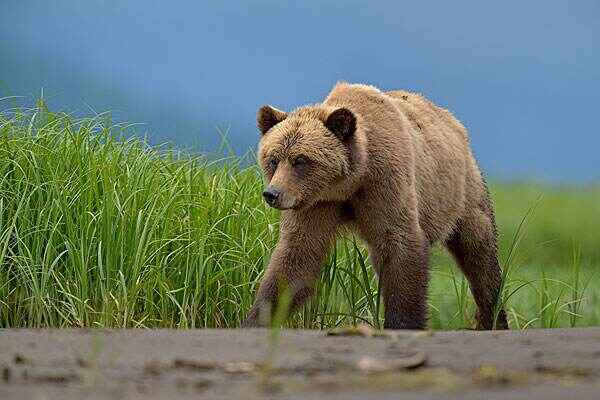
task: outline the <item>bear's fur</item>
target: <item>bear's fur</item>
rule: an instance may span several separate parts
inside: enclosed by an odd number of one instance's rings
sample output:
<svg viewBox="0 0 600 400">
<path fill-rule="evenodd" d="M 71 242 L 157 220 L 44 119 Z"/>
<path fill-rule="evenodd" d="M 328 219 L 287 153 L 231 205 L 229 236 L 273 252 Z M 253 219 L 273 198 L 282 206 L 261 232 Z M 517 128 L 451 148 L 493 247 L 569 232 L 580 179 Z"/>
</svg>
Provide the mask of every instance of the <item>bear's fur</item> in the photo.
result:
<svg viewBox="0 0 600 400">
<path fill-rule="evenodd" d="M 471 152 L 466 129 L 451 113 L 433 104 L 420 95 L 403 91 L 383 92 L 370 85 L 338 83 L 323 103 L 302 107 L 289 113 L 264 105 L 258 112 L 258 126 L 262 134 L 258 155 L 268 186 L 263 194 L 271 206 L 282 209 L 279 240 L 259 289 L 256 301 L 244 323 L 245 327 L 260 325 L 262 310 L 272 310 L 284 287 L 290 289 L 292 309 L 299 306 L 309 295 L 329 249 L 341 230 L 353 230 L 366 242 L 372 261 L 380 279 L 385 310 L 385 328 L 423 329 L 426 324 L 426 296 L 429 274 L 428 262 L 431 245 L 437 242 L 443 243 L 453 255 L 468 280 L 478 308 L 477 325 L 479 329 L 508 328 L 504 311 L 494 312 L 501 284 L 501 270 L 497 261 L 496 232 L 493 209 L 484 179 Z"/>
</svg>

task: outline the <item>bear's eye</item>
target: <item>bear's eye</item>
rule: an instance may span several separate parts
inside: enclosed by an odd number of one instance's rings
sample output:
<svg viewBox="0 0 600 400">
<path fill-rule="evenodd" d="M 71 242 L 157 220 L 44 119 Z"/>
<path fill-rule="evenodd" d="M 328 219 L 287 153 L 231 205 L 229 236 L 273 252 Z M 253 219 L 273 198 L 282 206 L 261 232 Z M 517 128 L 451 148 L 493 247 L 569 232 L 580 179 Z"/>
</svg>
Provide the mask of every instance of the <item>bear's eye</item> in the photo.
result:
<svg viewBox="0 0 600 400">
<path fill-rule="evenodd" d="M 273 171 L 277 168 L 278 162 L 276 159 L 272 158 L 271 158 L 268 163 L 268 168 Z"/>
<path fill-rule="evenodd" d="M 292 166 L 296 167 L 299 166 L 305 165 L 307 163 L 307 159 L 306 158 L 302 156 L 299 156 L 292 160 Z"/>
</svg>

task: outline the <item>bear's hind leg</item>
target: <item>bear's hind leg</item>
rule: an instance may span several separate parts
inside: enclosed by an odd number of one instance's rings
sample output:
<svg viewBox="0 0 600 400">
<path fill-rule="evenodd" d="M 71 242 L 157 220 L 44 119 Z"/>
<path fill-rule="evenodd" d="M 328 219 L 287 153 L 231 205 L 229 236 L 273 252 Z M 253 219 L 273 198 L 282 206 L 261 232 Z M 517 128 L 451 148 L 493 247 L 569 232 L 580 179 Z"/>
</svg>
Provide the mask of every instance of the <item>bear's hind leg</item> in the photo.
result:
<svg viewBox="0 0 600 400">
<path fill-rule="evenodd" d="M 497 259 L 497 237 L 494 216 L 490 205 L 486 206 L 473 210 L 459 221 L 455 230 L 446 242 L 446 246 L 453 255 L 468 281 L 478 309 L 477 316 L 477 329 L 483 330 L 500 329 L 509 329 L 504 309 L 500 309 L 496 317 L 495 314 L 501 288 L 502 272 Z"/>
</svg>

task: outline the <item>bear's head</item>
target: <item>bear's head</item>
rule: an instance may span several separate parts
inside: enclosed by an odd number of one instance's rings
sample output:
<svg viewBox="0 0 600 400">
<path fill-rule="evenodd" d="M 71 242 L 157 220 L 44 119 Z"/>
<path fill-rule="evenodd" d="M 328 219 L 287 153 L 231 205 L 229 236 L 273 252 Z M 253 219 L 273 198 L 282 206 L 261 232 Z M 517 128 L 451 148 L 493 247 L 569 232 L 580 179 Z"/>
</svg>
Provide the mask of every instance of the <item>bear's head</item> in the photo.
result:
<svg viewBox="0 0 600 400">
<path fill-rule="evenodd" d="M 353 152 L 356 142 L 357 119 L 354 113 L 346 108 L 334 108 L 321 105 L 302 107 L 291 113 L 287 113 L 267 105 L 260 108 L 257 115 L 258 127 L 262 135 L 259 146 L 258 161 L 265 175 L 266 185 L 263 195 L 268 205 L 280 209 L 301 209 L 321 201 L 332 200 L 332 192 L 344 186 L 344 180 L 352 177 L 355 156 Z"/>
</svg>

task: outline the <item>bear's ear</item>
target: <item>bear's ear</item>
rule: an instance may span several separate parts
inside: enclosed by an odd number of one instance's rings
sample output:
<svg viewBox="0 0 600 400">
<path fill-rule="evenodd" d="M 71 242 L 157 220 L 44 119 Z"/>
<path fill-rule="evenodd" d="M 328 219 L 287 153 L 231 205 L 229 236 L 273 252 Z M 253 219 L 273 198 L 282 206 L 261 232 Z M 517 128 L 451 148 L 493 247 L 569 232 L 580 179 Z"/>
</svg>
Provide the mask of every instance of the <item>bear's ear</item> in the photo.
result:
<svg viewBox="0 0 600 400">
<path fill-rule="evenodd" d="M 264 105 L 258 110 L 257 117 L 257 125 L 262 135 L 266 134 L 270 129 L 278 123 L 282 121 L 287 117 L 287 113 L 283 111 L 277 109 L 269 105 Z"/>
<path fill-rule="evenodd" d="M 341 140 L 344 141 L 351 137 L 354 133 L 356 129 L 356 118 L 354 114 L 349 110 L 345 108 L 339 108 L 332 112 L 328 117 L 324 125 Z"/>
</svg>

